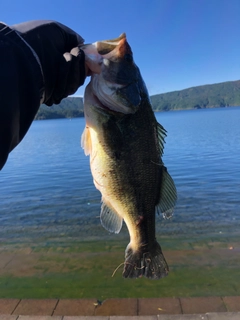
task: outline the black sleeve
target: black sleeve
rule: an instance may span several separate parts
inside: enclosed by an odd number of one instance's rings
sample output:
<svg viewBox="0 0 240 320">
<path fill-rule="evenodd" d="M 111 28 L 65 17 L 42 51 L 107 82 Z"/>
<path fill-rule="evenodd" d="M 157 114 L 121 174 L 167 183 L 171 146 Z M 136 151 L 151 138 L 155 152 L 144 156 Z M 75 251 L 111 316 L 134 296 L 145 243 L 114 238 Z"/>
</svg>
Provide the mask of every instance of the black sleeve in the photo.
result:
<svg viewBox="0 0 240 320">
<path fill-rule="evenodd" d="M 37 54 L 40 60 L 44 74 L 45 88 L 45 98 L 44 103 L 50 107 L 53 103 L 57 104 L 64 98 L 71 94 L 73 94 L 84 81 L 86 76 L 85 73 L 85 65 L 84 52 L 67 60 L 64 54 L 69 53 L 74 48 L 83 43 L 83 38 L 71 29 L 64 25 L 58 22 L 46 20 L 31 21 L 12 26 L 14 30 L 18 31 L 25 40 L 34 50 Z"/>
<path fill-rule="evenodd" d="M 85 56 L 83 51 L 77 47 L 79 44 L 83 43 L 83 39 L 75 32 L 62 24 L 52 21 L 31 21 L 12 26 L 14 32 L 5 25 L 0 23 L 0 86 L 1 90 L 0 95 L 0 171 L 7 160 L 8 154 L 18 145 L 25 135 L 29 128 L 39 108 L 42 89 L 44 87 L 45 98 L 44 103 L 50 106 L 54 103 L 58 103 L 64 98 L 70 94 L 74 93 L 85 80 Z M 29 46 L 34 50 L 40 60 L 41 69 L 33 53 Z"/>
<path fill-rule="evenodd" d="M 45 36 L 51 37 L 52 33 L 52 26 L 54 26 L 58 27 L 58 28 L 61 33 L 64 40 L 64 43 L 65 49 L 63 53 L 69 51 L 74 47 L 75 47 L 84 42 L 84 39 L 77 33 L 68 27 L 58 22 L 50 20 L 32 20 L 34 21 L 29 21 L 18 24 L 12 25 L 11 28 L 19 32 L 23 35 L 27 34 L 27 33 L 31 32 L 35 33 L 36 29 L 40 29 L 45 30 Z M 53 41 L 56 41 L 56 38 L 52 38 Z"/>
</svg>

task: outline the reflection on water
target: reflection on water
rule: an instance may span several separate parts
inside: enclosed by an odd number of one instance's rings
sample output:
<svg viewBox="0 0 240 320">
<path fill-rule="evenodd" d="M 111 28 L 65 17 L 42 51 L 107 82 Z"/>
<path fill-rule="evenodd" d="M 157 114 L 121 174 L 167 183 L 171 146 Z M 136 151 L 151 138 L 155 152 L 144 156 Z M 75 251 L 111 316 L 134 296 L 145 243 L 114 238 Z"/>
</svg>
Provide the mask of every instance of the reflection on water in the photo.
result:
<svg viewBox="0 0 240 320">
<path fill-rule="evenodd" d="M 0 174 L 0 239 L 4 242 L 20 242 L 43 241 L 51 239 L 66 239 L 75 238 L 87 240 L 108 237 L 108 232 L 101 227 L 99 219 L 100 201 L 100 194 L 93 185 L 92 179 L 89 168 L 89 158 L 85 156 L 80 146 L 80 139 L 84 126 L 84 119 L 35 121 L 22 143 L 12 152 L 6 165 Z M 240 217 L 239 200 L 240 182 L 240 107 L 235 108 L 198 110 L 161 113 L 157 113 L 157 119 L 168 131 L 163 160 L 176 184 L 178 192 L 178 201 L 173 218 L 165 221 L 162 217 L 157 218 L 157 231 L 163 235 L 192 235 L 203 234 L 209 237 L 213 235 L 239 233 Z M 119 235 L 113 235 L 114 239 L 127 236 L 126 227 Z"/>
</svg>

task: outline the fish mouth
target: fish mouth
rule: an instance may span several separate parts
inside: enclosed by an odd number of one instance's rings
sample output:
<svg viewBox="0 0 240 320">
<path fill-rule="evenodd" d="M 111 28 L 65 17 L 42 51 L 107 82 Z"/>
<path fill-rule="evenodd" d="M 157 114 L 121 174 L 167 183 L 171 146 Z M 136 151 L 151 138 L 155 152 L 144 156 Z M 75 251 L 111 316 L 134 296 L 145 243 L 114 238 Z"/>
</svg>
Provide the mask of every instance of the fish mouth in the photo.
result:
<svg viewBox="0 0 240 320">
<path fill-rule="evenodd" d="M 109 40 L 98 41 L 90 45 L 83 45 L 82 47 L 85 53 L 85 59 L 87 64 L 92 72 L 90 84 L 94 94 L 98 99 L 101 104 L 98 105 L 103 109 L 125 114 L 132 114 L 137 111 L 141 102 L 141 89 L 139 85 L 140 72 L 133 60 L 133 56 L 131 48 L 127 41 L 125 32 L 118 36 L 120 37 Z"/>
<path fill-rule="evenodd" d="M 133 62 L 133 56 L 131 48 L 127 41 L 125 33 L 122 33 L 119 37 L 111 40 L 98 41 L 91 44 L 85 44 L 78 46 L 83 50 L 85 54 L 85 62 L 93 74 L 99 74 L 103 72 L 106 79 L 112 78 L 113 82 L 124 84 L 129 83 L 133 78 L 131 74 L 135 74 L 136 66 Z M 127 69 L 127 72 L 124 72 L 124 69 Z"/>
<path fill-rule="evenodd" d="M 109 53 L 116 48 L 119 44 L 121 40 L 126 39 L 126 33 L 122 33 L 119 37 L 109 40 L 105 40 L 99 41 L 92 43 L 85 44 L 81 44 L 79 47 L 84 50 L 87 54 L 89 53 L 93 53 L 93 52 L 97 53 L 101 55 L 105 55 Z"/>
<path fill-rule="evenodd" d="M 79 48 L 83 50 L 85 54 L 85 61 L 92 73 L 98 74 L 101 72 L 101 68 L 104 58 L 106 62 L 106 59 L 111 59 L 115 60 L 120 58 L 121 54 L 124 50 L 124 45 L 125 47 L 127 42 L 126 39 L 126 34 L 122 33 L 119 37 L 111 40 L 107 40 L 99 41 L 93 43 L 87 44 L 83 44 L 79 45 Z M 131 51 L 129 44 L 128 47 L 128 51 L 130 50 Z"/>
<path fill-rule="evenodd" d="M 124 33 L 123 32 L 120 36 L 114 39 L 109 40 L 105 40 L 96 42 L 96 48 L 99 54 L 105 56 L 105 58 L 107 58 L 106 55 L 107 55 L 111 52 L 117 47 L 119 46 L 121 41 L 126 41 L 126 34 Z"/>
</svg>

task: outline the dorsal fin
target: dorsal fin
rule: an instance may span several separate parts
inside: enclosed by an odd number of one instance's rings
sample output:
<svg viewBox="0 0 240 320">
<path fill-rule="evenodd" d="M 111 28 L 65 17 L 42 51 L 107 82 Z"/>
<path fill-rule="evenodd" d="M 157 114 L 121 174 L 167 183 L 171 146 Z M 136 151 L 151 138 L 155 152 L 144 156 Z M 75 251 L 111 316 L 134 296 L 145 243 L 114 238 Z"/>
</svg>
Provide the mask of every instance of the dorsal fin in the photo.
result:
<svg viewBox="0 0 240 320">
<path fill-rule="evenodd" d="M 160 151 L 160 157 L 162 157 L 163 153 L 164 146 L 165 140 L 166 135 L 167 137 L 167 132 L 161 124 L 157 123 L 157 134 L 158 140 Z"/>
</svg>

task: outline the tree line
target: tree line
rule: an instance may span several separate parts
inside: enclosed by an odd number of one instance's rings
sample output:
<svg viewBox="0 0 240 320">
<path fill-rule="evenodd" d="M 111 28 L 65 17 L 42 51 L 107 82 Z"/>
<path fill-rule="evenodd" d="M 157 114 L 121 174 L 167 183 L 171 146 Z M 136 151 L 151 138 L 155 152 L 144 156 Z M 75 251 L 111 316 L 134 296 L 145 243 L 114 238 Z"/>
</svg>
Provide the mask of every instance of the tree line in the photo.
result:
<svg viewBox="0 0 240 320">
<path fill-rule="evenodd" d="M 240 80 L 232 81 L 215 84 L 199 86 L 194 87 L 178 91 L 154 95 L 150 97 L 152 105 L 154 111 L 167 111 L 174 110 L 195 109 L 219 107 L 240 106 Z M 69 118 L 84 117 L 83 108 L 83 97 L 69 97 L 62 100 L 61 104 L 48 107 L 45 105 L 41 105 L 35 119 L 39 120 L 44 119 Z"/>
</svg>

